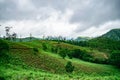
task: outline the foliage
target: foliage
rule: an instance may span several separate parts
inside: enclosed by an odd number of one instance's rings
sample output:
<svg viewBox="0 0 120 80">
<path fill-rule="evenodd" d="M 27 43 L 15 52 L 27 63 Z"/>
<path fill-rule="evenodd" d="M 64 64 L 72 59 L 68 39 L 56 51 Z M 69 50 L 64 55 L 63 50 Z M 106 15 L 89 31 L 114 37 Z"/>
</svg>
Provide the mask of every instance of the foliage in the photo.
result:
<svg viewBox="0 0 120 80">
<path fill-rule="evenodd" d="M 47 50 L 47 47 L 45 43 L 42 44 L 43 50 Z"/>
<path fill-rule="evenodd" d="M 38 48 L 33 48 L 33 51 L 35 52 L 32 52 L 36 55 L 39 51 Z"/>
<path fill-rule="evenodd" d="M 71 73 L 73 72 L 74 68 L 74 67 L 70 61 L 68 61 L 65 67 L 66 71 L 66 72 Z"/>
<path fill-rule="evenodd" d="M 73 53 L 72 55 L 73 51 L 71 49 L 67 54 L 70 59 L 74 58 L 73 57 Z"/>
<path fill-rule="evenodd" d="M 42 41 L 30 41 L 32 42 L 13 43 L 10 42 L 9 45 L 15 48 L 17 47 L 17 49 L 12 49 L 10 51 L 10 56 L 19 58 L 20 60 L 17 59 L 17 62 L 13 63 L 13 62 L 10 63 L 5 65 L 5 64 L 0 65 L 0 76 L 1 78 L 5 78 L 7 80 L 43 80 L 119 80 L 120 78 L 120 70 L 117 68 L 113 66 L 109 65 L 97 64 L 88 62 L 78 59 L 73 58 L 72 60 L 67 58 L 66 59 L 62 59 L 56 54 L 51 52 L 47 50 L 47 52 L 42 50 L 41 48 L 42 44 Z M 66 73 L 66 71 L 65 66 L 67 61 L 71 61 L 71 64 L 74 64 L 74 73 L 69 76 Z M 60 49 L 67 49 L 66 54 L 71 53 L 73 53 L 76 48 L 75 49 L 73 44 L 71 48 L 69 48 L 67 44 L 67 46 L 62 44 L 62 48 Z M 34 56 L 32 53 L 33 49 L 30 48 L 32 47 L 34 47 L 39 49 L 40 55 Z M 25 68 L 22 64 L 18 64 L 21 59 L 21 62 L 25 64 L 26 66 Z M 89 52 L 88 51 L 83 54 L 89 54 Z M 51 45 L 45 44 L 49 47 Z M 26 48 L 24 49 L 18 49 L 19 48 Z M 81 49 L 79 50 L 83 51 L 85 50 Z M 13 61 L 16 61 L 16 60 L 13 59 Z M 91 52 L 90 54 L 92 54 Z M 3 72 L 3 76 L 2 74 Z"/>
<path fill-rule="evenodd" d="M 65 49 L 62 49 L 59 51 L 59 55 L 64 59 L 66 57 L 66 53 L 67 53 Z"/>
<path fill-rule="evenodd" d="M 0 57 L 5 57 L 7 52 L 9 51 L 9 45 L 7 44 L 8 43 L 2 40 L 0 40 Z"/>
<path fill-rule="evenodd" d="M 120 67 L 120 51 L 113 51 L 110 56 L 110 63 L 119 67 Z"/>
<path fill-rule="evenodd" d="M 73 57 L 81 59 L 82 55 L 82 51 L 79 49 L 74 49 L 72 55 Z"/>
<path fill-rule="evenodd" d="M 35 52 L 39 52 L 38 48 L 33 48 L 34 53 Z"/>
<path fill-rule="evenodd" d="M 88 46 L 94 48 L 98 48 L 96 49 L 105 51 L 106 50 L 107 51 L 120 50 L 120 45 L 117 44 L 120 44 L 120 41 L 116 41 L 106 38 L 98 37 L 100 38 L 95 38 L 88 41 Z"/>
<path fill-rule="evenodd" d="M 0 76 L 0 80 L 5 80 L 5 78 Z"/>
</svg>

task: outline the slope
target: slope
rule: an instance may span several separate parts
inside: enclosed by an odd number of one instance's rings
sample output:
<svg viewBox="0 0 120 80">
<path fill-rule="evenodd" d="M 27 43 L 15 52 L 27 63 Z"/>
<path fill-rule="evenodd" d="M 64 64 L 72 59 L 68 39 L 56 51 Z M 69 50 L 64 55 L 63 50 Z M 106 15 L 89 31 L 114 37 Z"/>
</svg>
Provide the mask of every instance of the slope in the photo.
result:
<svg viewBox="0 0 120 80">
<path fill-rule="evenodd" d="M 58 42 L 44 41 L 35 41 L 31 42 L 24 42 L 20 43 L 8 42 L 9 44 L 11 49 L 10 50 L 9 56 L 13 57 L 11 58 L 9 63 L 2 63 L 2 65 L 0 65 L 0 72 L 4 74 L 1 74 L 1 76 L 3 76 L 8 79 L 16 79 L 20 80 L 20 78 L 24 80 L 27 78 L 28 79 L 32 79 L 30 78 L 37 79 L 42 79 L 44 80 L 44 78 L 56 80 L 55 79 L 61 80 L 78 79 L 83 79 L 83 80 L 91 78 L 92 79 L 102 79 L 100 80 L 107 79 L 112 79 L 114 80 L 115 78 L 118 79 L 120 78 L 119 71 L 120 70 L 114 67 L 114 66 L 98 64 L 87 62 L 77 59 L 74 58 L 72 59 L 67 58 L 63 59 L 58 55 L 50 52 L 49 49 L 45 51 L 42 48 L 42 43 L 44 43 L 44 42 L 50 47 L 49 45 L 51 44 L 55 44 Z M 67 61 L 71 61 L 75 67 L 74 73 L 69 76 L 67 74 L 64 67 L 65 67 Z M 80 48 L 77 46 L 70 45 L 68 44 L 62 43 L 62 47 L 63 46 L 70 48 Z M 39 50 L 39 52 L 35 52 L 33 51 L 33 47 L 38 48 Z M 82 49 L 84 49 L 83 47 Z"/>
<path fill-rule="evenodd" d="M 108 38 L 114 40 L 120 40 L 120 29 L 113 29 L 111 30 L 105 34 L 100 37 Z"/>
</svg>

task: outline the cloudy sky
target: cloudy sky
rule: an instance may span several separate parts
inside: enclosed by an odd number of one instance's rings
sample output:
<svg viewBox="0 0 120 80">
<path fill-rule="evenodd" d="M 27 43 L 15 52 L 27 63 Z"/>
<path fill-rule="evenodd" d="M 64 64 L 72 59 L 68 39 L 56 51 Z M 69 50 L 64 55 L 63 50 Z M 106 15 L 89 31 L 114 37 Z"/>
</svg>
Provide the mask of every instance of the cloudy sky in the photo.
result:
<svg viewBox="0 0 120 80">
<path fill-rule="evenodd" d="M 120 0 L 0 0 L 0 36 L 5 35 L 5 26 L 12 26 L 11 32 L 15 32 L 19 35 L 25 36 L 29 36 L 30 32 L 33 36 L 40 37 L 44 35 L 47 36 L 58 36 L 71 37 L 84 36 L 95 37 L 101 35 L 105 33 L 111 29 L 116 28 L 120 28 Z"/>
</svg>

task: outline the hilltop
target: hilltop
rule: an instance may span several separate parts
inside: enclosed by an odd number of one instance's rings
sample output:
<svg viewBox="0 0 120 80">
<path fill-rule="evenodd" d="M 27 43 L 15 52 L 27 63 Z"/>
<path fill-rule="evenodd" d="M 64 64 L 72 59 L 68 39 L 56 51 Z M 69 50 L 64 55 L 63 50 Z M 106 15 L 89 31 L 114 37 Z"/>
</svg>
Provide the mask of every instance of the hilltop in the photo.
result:
<svg viewBox="0 0 120 80">
<path fill-rule="evenodd" d="M 120 29 L 113 29 L 111 30 L 105 34 L 100 37 L 108 38 L 114 40 L 120 40 Z"/>
</svg>

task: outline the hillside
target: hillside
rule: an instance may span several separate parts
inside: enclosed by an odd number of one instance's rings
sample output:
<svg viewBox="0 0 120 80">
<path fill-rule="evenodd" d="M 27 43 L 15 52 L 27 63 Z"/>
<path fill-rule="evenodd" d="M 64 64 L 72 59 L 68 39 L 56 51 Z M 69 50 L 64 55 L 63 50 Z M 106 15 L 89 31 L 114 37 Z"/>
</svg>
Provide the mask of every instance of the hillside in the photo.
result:
<svg viewBox="0 0 120 80">
<path fill-rule="evenodd" d="M 120 40 L 120 29 L 113 29 L 111 30 L 105 34 L 100 37 L 108 38 L 114 40 Z"/>
<path fill-rule="evenodd" d="M 10 48 L 10 50 L 8 54 L 7 54 L 9 57 L 8 61 L 5 57 L 4 59 L 0 58 L 2 60 L 0 63 L 0 79 L 14 80 L 18 79 L 17 80 L 37 80 L 35 79 L 42 80 L 68 80 L 72 79 L 85 80 L 89 80 L 87 79 L 93 80 L 97 80 L 95 79 L 102 80 L 108 80 L 110 79 L 115 80 L 113 79 L 119 80 L 120 76 L 120 70 L 113 66 L 109 65 L 92 63 L 88 62 L 78 59 L 74 58 L 70 59 L 67 57 L 64 59 L 59 56 L 58 53 L 54 53 L 50 51 L 52 46 L 55 47 L 59 45 L 62 48 L 66 48 L 70 50 L 73 49 L 77 49 L 86 50 L 86 51 L 91 53 L 92 51 L 93 58 L 97 58 L 99 59 L 101 55 L 101 58 L 107 58 L 103 56 L 105 55 L 105 53 L 94 50 L 88 49 L 90 48 L 76 46 L 64 43 L 60 43 L 53 41 L 39 40 L 35 40 L 37 41 L 27 42 L 6 42 L 9 44 Z M 65 66 L 68 61 L 71 61 L 75 68 L 73 73 L 68 75 L 68 74 L 65 70 Z M 33 49 L 33 48 L 37 48 L 39 52 L 35 52 Z M 47 48 L 45 49 L 44 50 L 43 44 L 46 45 Z"/>
<path fill-rule="evenodd" d="M 86 37 L 78 37 L 74 40 L 77 41 L 87 41 L 91 39 L 92 38 Z"/>
</svg>

